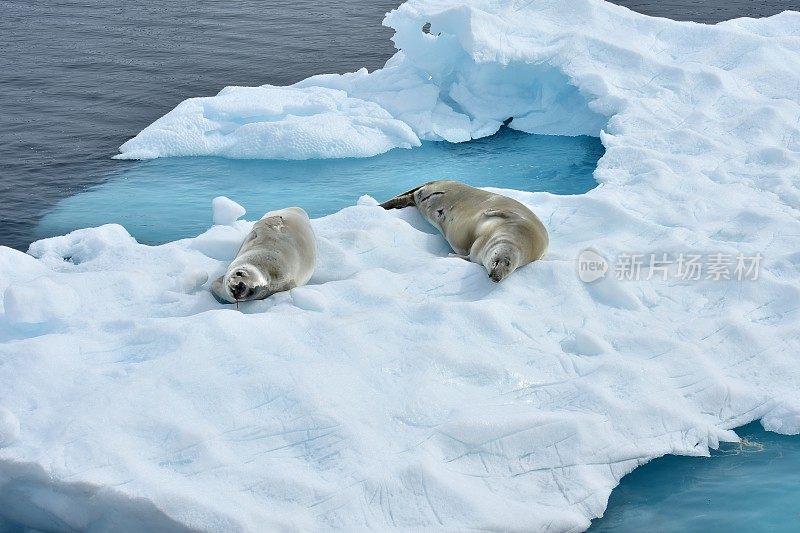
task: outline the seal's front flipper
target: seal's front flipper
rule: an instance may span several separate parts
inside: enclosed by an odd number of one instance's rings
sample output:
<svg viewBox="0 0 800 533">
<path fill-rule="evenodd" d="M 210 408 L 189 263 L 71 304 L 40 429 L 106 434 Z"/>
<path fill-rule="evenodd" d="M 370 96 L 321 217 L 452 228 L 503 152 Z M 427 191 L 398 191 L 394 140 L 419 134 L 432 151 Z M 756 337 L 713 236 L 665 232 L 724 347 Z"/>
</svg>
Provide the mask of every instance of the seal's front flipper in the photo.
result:
<svg viewBox="0 0 800 533">
<path fill-rule="evenodd" d="M 414 194 L 425 185 L 422 185 L 410 190 L 380 204 L 379 205 L 386 210 L 403 208 L 416 205 L 414 198 Z"/>
<path fill-rule="evenodd" d="M 510 212 L 497 209 L 490 209 L 483 212 L 484 216 L 490 217 L 511 218 L 517 215 Z"/>
<path fill-rule="evenodd" d="M 469 254 L 464 255 L 455 253 L 449 253 L 448 256 L 450 257 L 454 257 L 463 259 L 471 262 Z"/>
<path fill-rule="evenodd" d="M 222 276 L 213 281 L 210 287 L 210 291 L 215 298 L 218 302 L 224 304 L 228 304 L 235 303 L 235 301 L 231 301 L 225 290 L 224 291 L 223 282 L 224 276 Z"/>
</svg>

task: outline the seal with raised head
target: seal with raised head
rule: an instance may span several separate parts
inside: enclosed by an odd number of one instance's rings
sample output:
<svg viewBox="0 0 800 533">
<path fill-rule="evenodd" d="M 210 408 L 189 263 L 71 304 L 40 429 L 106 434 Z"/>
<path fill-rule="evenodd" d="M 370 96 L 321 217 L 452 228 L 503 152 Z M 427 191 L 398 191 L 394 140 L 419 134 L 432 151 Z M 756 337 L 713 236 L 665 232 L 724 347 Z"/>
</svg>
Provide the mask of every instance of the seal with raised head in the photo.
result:
<svg viewBox="0 0 800 533">
<path fill-rule="evenodd" d="M 415 205 L 426 219 L 439 229 L 458 256 L 484 266 L 490 278 L 497 283 L 517 269 L 544 256 L 549 241 L 547 231 L 538 217 L 526 206 L 511 198 L 472 187 L 457 181 L 433 181 L 399 195 L 381 204 L 384 209 L 396 209 Z"/>
<path fill-rule="evenodd" d="M 285 291 L 308 282 L 314 271 L 316 260 L 316 241 L 307 213 L 299 207 L 291 207 L 269 212 L 253 226 L 224 275 L 213 282 L 211 290 L 218 300 L 231 303 L 248 300 L 263 299 L 277 292 Z"/>
</svg>

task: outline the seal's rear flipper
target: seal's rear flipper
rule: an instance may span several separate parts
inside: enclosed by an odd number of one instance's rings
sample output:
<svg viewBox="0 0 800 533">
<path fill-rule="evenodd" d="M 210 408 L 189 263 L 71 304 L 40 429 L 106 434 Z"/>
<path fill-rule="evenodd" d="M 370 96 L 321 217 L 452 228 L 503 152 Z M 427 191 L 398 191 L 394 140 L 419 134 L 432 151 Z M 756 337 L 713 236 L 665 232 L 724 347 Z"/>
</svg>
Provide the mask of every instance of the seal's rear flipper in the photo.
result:
<svg viewBox="0 0 800 533">
<path fill-rule="evenodd" d="M 403 208 L 415 205 L 414 194 L 418 190 L 425 185 L 421 185 L 411 190 L 410 190 L 380 204 L 379 205 L 386 210 Z"/>
</svg>

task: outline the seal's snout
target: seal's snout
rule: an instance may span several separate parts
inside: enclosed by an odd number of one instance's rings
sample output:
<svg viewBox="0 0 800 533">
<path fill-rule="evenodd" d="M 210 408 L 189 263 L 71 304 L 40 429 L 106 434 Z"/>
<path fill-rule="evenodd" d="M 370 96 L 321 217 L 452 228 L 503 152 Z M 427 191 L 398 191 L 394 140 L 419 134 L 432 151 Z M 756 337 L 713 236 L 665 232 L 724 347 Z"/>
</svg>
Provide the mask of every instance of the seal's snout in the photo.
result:
<svg viewBox="0 0 800 533">
<path fill-rule="evenodd" d="M 499 282 L 507 276 L 511 271 L 511 260 L 506 256 L 493 260 L 489 274 L 490 279 L 495 282 Z"/>
<path fill-rule="evenodd" d="M 244 282 L 241 281 L 232 287 L 232 292 L 235 299 L 241 299 L 241 298 L 244 294 L 246 290 L 246 286 L 245 286 Z"/>
</svg>

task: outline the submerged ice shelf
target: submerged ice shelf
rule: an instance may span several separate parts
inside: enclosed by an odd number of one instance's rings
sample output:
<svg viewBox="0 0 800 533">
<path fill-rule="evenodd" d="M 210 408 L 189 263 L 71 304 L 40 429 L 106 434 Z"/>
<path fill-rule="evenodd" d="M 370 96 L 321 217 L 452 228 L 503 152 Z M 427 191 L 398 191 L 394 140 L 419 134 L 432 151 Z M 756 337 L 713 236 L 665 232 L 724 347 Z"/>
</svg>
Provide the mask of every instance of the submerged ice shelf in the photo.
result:
<svg viewBox="0 0 800 533">
<path fill-rule="evenodd" d="M 743 442 L 724 444 L 708 458 L 666 457 L 657 459 L 626 476 L 612 494 L 604 518 L 594 521 L 589 533 L 651 530 L 655 527 L 660 531 L 743 531 L 796 532 L 800 526 L 800 476 L 800 437 L 789 437 L 766 431 L 755 423 L 736 430 Z"/>
<path fill-rule="evenodd" d="M 163 155 L 268 156 L 278 151 L 291 158 L 365 156 L 430 140 L 462 141 L 490 136 L 511 116 L 511 127 L 533 134 L 597 135 L 606 149 L 593 175 L 600 185 L 584 194 L 564 195 L 508 189 L 503 192 L 532 207 L 549 229 L 551 246 L 547 256 L 495 286 L 478 266 L 447 255 L 447 245 L 412 209 L 386 213 L 368 198 L 312 222 L 318 236 L 320 265 L 310 285 L 234 310 L 215 302 L 201 282 L 219 276 L 251 223 L 213 226 L 198 236 L 155 246 L 140 245 L 120 225 L 107 225 L 35 242 L 27 255 L 1 247 L 0 402 L 19 422 L 19 434 L 0 450 L 0 464 L 31 467 L 0 475 L 0 483 L 26 487 L 40 468 L 57 483 L 88 483 L 130 500 L 151 502 L 168 519 L 204 530 L 450 528 L 576 531 L 604 512 L 612 489 L 635 468 L 665 454 L 700 456 L 737 436 L 732 429 L 759 419 L 768 431 L 800 433 L 800 258 L 796 248 L 800 229 L 800 14 L 789 12 L 763 20 L 742 19 L 711 26 L 650 18 L 597 0 L 513 2 L 490 0 L 411 0 L 387 16 L 399 52 L 379 71 L 313 77 L 287 89 L 226 90 L 220 96 L 187 101 L 124 145 L 120 156 L 149 158 Z M 760 254 L 763 258 L 757 282 L 722 278 L 616 280 L 613 275 L 588 285 L 575 276 L 575 258 L 589 247 L 609 258 L 630 254 Z M 101 518 L 63 498 L 37 498 L 22 501 L 75 530 Z M 346 141 L 322 151 L 334 130 Z"/>
<path fill-rule="evenodd" d="M 64 234 L 75 229 L 110 223 L 120 223 L 140 242 L 151 244 L 197 235 L 209 226 L 208 200 L 218 195 L 227 195 L 243 205 L 253 215 L 292 205 L 300 205 L 313 217 L 326 216 L 352 204 L 363 194 L 385 199 L 422 183 L 436 179 L 457 179 L 474 185 L 578 195 L 596 186 L 592 173 L 604 150 L 597 137 L 580 136 L 574 137 L 531 135 L 506 129 L 492 136 L 464 143 L 428 142 L 412 150 L 396 149 L 376 157 L 295 161 L 267 160 L 241 160 L 222 158 L 168 158 L 126 164 L 122 170 L 102 184 L 62 201 L 43 217 L 37 229 L 40 238 Z"/>
</svg>

